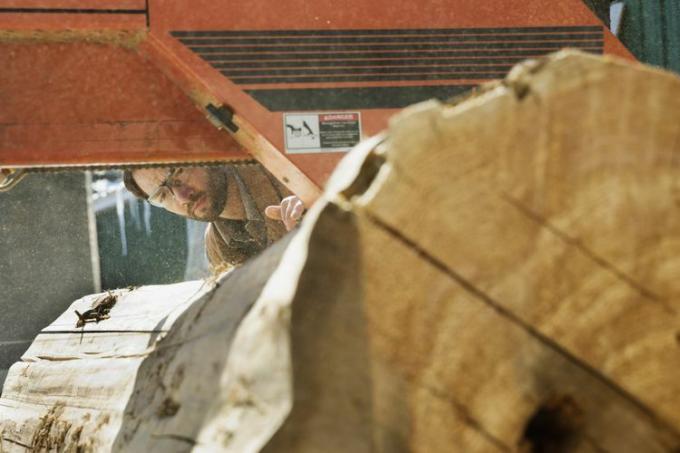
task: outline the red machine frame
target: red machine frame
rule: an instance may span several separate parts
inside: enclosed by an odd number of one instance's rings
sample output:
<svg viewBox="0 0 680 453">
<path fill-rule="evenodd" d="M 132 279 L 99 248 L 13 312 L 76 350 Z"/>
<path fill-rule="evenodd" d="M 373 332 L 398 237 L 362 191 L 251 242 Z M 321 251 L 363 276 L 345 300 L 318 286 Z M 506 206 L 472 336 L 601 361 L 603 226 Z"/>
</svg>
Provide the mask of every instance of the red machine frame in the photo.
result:
<svg viewBox="0 0 680 453">
<path fill-rule="evenodd" d="M 221 0 L 0 0 L 0 168 L 118 165 L 242 160 L 254 157 L 310 205 L 319 195 L 319 189 L 343 154 L 342 140 L 355 141 L 383 130 L 389 117 L 405 103 L 460 92 L 488 80 L 501 77 L 514 63 L 567 46 L 633 58 L 580 0 L 543 1 L 529 0 L 387 2 L 347 0 L 305 0 L 236 2 Z M 286 115 L 322 115 L 342 121 L 327 124 L 327 146 L 294 153 L 287 148 Z"/>
</svg>

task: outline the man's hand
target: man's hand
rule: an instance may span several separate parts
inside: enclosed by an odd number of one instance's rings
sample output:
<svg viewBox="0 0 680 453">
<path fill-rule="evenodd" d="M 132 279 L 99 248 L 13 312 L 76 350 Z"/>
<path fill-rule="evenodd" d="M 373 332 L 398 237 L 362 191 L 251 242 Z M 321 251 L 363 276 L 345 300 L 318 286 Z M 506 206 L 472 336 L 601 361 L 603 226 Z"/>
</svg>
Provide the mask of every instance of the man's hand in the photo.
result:
<svg viewBox="0 0 680 453">
<path fill-rule="evenodd" d="M 283 199 L 279 205 L 268 206 L 265 210 L 265 215 L 269 218 L 282 221 L 289 232 L 291 230 L 296 226 L 297 222 L 301 217 L 305 208 L 301 200 L 296 196 L 290 196 Z"/>
</svg>

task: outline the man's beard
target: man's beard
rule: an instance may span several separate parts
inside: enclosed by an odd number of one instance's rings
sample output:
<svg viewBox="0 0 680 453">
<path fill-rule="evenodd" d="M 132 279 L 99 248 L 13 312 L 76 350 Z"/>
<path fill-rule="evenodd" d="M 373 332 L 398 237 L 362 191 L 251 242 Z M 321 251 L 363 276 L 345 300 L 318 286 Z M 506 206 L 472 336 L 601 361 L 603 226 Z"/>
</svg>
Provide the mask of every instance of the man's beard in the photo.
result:
<svg viewBox="0 0 680 453">
<path fill-rule="evenodd" d="M 187 207 L 187 216 L 195 220 L 211 222 L 219 219 L 220 215 L 223 211 L 227 202 L 227 180 L 226 173 L 223 168 L 207 168 L 208 176 L 208 187 L 205 191 L 196 193 L 192 196 L 192 200 Z M 196 204 L 204 197 L 207 199 L 208 205 L 204 214 L 199 214 L 195 212 Z"/>
</svg>

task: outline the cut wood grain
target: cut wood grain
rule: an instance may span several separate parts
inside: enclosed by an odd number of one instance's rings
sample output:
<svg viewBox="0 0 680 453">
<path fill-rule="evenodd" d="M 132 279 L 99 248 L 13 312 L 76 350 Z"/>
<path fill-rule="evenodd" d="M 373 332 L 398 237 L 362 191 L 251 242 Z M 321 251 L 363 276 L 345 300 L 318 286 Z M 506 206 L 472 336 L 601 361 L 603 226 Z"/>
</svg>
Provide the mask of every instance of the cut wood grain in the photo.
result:
<svg viewBox="0 0 680 453">
<path fill-rule="evenodd" d="M 670 423 L 680 426 L 680 356 L 676 336 L 679 329 L 680 223 L 677 188 L 680 181 L 680 121 L 680 80 L 671 74 L 584 55 L 560 53 L 546 63 L 516 69 L 510 80 L 465 103 L 451 106 L 421 105 L 393 121 L 378 181 L 355 205 L 380 223 L 455 272 L 459 279 L 583 364 L 598 371 Z M 527 93 L 518 98 L 517 80 Z"/>
<path fill-rule="evenodd" d="M 352 234 L 335 227 L 318 235 L 353 244 L 357 256 L 343 261 L 362 270 L 344 280 L 355 281 L 355 296 L 332 302 L 313 289 L 307 300 L 323 299 L 332 308 L 359 302 L 367 323 L 369 379 L 359 370 L 357 381 L 368 380 L 370 387 L 353 412 L 341 409 L 343 400 L 363 392 L 335 392 L 338 380 L 348 388 L 343 362 L 323 359 L 343 347 L 342 335 L 329 337 L 327 350 L 317 350 L 334 329 L 317 329 L 343 317 L 317 308 L 319 320 L 295 325 L 297 303 L 303 320 L 313 302 L 294 302 L 292 331 L 296 397 L 290 417 L 267 451 L 349 451 L 328 446 L 349 442 L 339 428 L 370 414 L 371 436 L 358 429 L 354 441 L 369 451 L 606 451 L 613 452 L 676 451 L 680 446 L 680 372 L 678 299 L 680 268 L 679 160 L 680 150 L 680 80 L 671 74 L 617 61 L 566 52 L 516 68 L 504 82 L 488 86 L 469 99 L 446 104 L 430 102 L 408 109 L 394 119 L 383 144 L 355 152 L 335 174 L 327 197 L 352 214 Z M 330 245 L 326 258 L 316 258 L 329 268 L 318 270 L 313 288 L 325 288 L 323 273 L 343 276 L 330 262 L 338 252 Z M 346 326 L 347 339 L 362 336 Z"/>
</svg>

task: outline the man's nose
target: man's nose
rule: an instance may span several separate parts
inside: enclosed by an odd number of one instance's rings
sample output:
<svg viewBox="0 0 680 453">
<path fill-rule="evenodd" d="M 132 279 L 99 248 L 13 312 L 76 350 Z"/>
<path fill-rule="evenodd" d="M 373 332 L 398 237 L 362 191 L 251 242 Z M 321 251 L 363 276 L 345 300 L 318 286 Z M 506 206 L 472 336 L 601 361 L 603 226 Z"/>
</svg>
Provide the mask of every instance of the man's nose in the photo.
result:
<svg viewBox="0 0 680 453">
<path fill-rule="evenodd" d="M 195 191 L 190 186 L 181 185 L 173 188 L 174 198 L 181 204 L 185 204 L 191 201 L 191 199 Z"/>
</svg>

